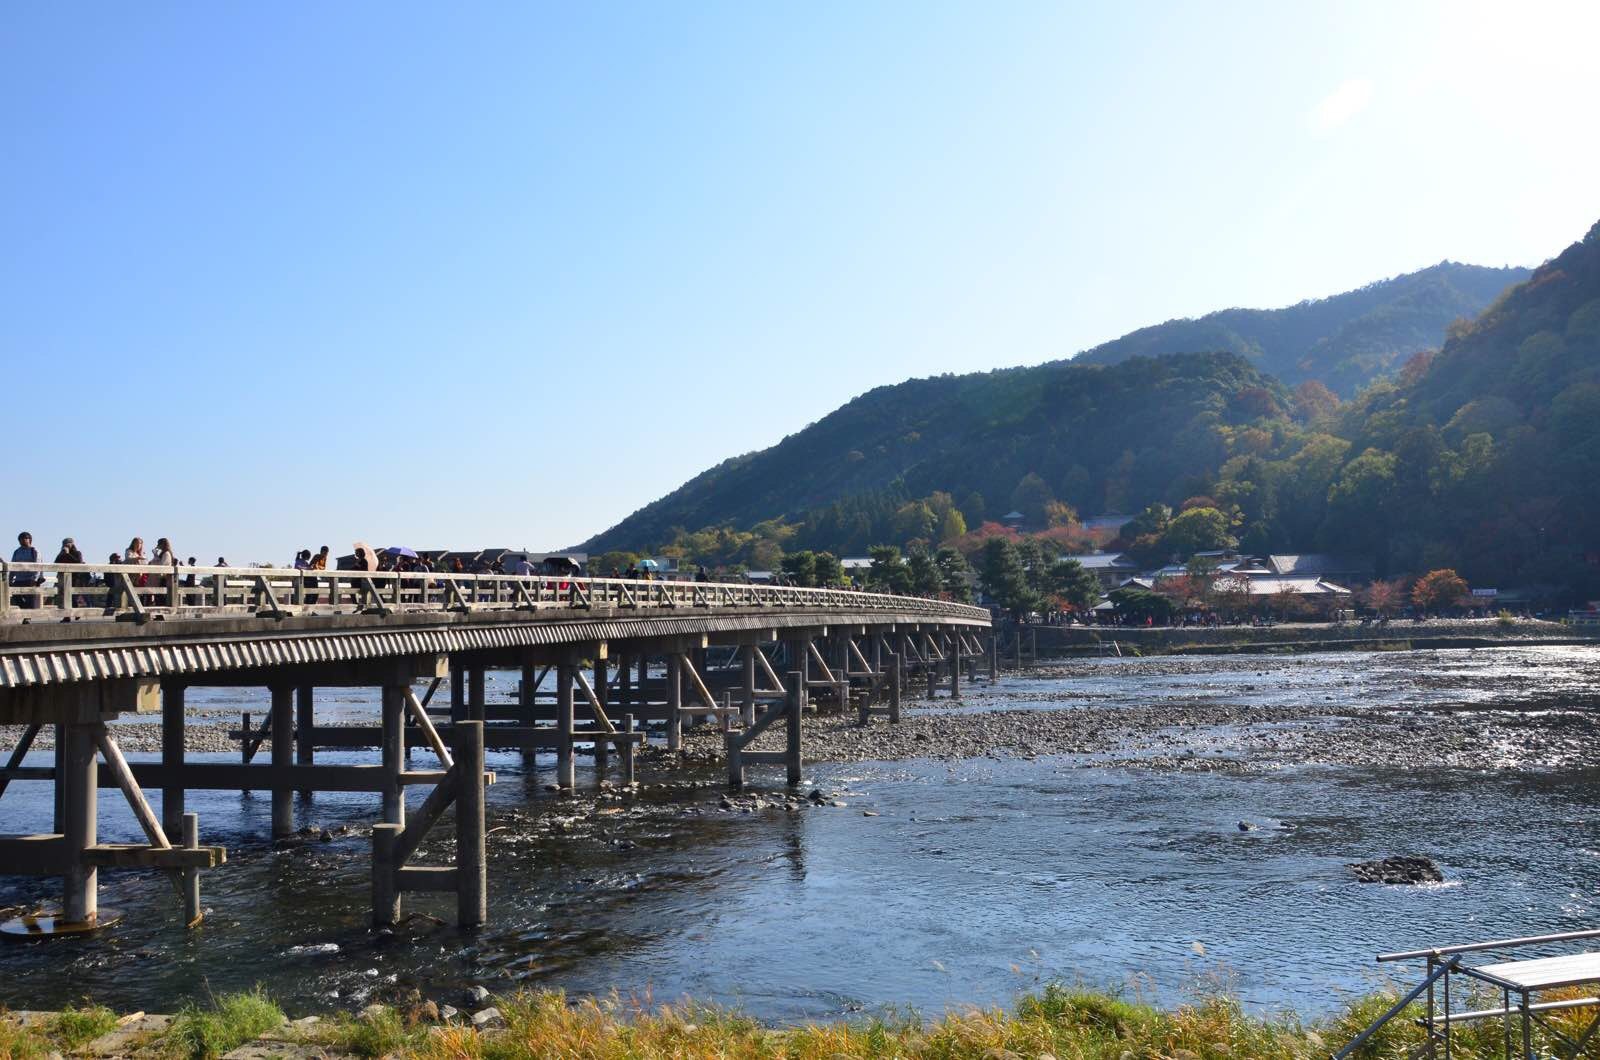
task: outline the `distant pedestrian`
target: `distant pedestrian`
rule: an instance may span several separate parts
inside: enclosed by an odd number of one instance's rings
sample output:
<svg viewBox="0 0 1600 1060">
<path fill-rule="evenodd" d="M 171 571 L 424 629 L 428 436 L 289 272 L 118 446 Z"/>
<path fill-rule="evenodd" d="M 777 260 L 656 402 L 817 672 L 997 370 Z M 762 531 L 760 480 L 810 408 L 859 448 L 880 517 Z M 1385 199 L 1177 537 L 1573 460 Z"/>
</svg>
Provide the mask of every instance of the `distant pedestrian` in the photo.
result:
<svg viewBox="0 0 1600 1060">
<path fill-rule="evenodd" d="M 110 614 L 116 611 L 125 593 L 123 587 L 124 583 L 117 574 L 108 572 L 104 576 L 104 582 L 106 587 L 105 612 Z M 123 562 L 123 557 L 118 553 L 114 552 L 109 555 L 107 563 L 112 566 L 120 566 Z"/>
<path fill-rule="evenodd" d="M 184 576 L 183 583 L 186 587 L 195 587 L 197 583 L 197 577 L 194 571 L 191 569 L 189 573 Z M 197 561 L 195 557 L 187 557 L 186 566 L 194 569 L 197 565 Z"/>
<path fill-rule="evenodd" d="M 85 561 L 73 538 L 69 537 L 63 539 L 60 551 L 55 559 L 56 564 L 83 564 Z M 75 575 L 69 572 L 62 572 L 58 577 L 72 580 L 74 586 L 82 586 L 86 580 L 86 575 Z M 86 598 L 77 594 L 72 594 L 71 601 L 71 606 L 76 608 L 87 606 Z"/>
<path fill-rule="evenodd" d="M 293 569 L 302 571 L 310 569 L 311 553 L 309 549 L 303 549 L 296 553 L 293 563 Z"/>
<path fill-rule="evenodd" d="M 18 534 L 18 546 L 13 552 L 12 563 L 39 563 L 37 550 L 34 548 L 31 533 L 25 531 Z M 18 572 L 11 575 L 9 580 L 10 586 L 18 588 L 35 588 L 43 582 L 43 574 L 36 572 Z M 40 598 L 36 593 L 14 594 L 12 601 L 15 605 L 28 609 L 36 609 L 40 607 Z"/>
<path fill-rule="evenodd" d="M 148 563 L 152 566 L 161 568 L 175 574 L 179 565 L 178 559 L 168 537 L 160 537 L 157 542 L 156 548 Z M 166 606 L 177 606 L 178 601 L 174 599 L 166 599 L 162 596 Z M 152 602 L 158 598 L 152 593 Z M 155 575 L 159 579 L 165 575 Z"/>
</svg>

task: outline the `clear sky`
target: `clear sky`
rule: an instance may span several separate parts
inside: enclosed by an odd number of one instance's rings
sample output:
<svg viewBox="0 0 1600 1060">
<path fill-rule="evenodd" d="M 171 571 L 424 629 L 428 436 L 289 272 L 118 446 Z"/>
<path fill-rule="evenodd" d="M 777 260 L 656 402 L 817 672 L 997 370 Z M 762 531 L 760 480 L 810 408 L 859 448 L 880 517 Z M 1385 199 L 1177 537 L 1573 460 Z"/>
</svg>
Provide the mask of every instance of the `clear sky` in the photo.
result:
<svg viewBox="0 0 1600 1060">
<path fill-rule="evenodd" d="M 1272 306 L 1331 293 L 1443 260 L 1532 265 L 1556 253 L 1600 218 L 1599 4 L 1333 3 L 737 3 L 10 4 L 0 25 L 0 338 L 10 456 L 0 470 L 0 511 L 49 553 L 69 533 L 98 561 L 133 535 L 173 537 L 180 554 L 286 563 L 300 546 L 563 547 L 586 537 L 724 457 L 769 445 L 876 384 L 1060 358 L 1145 324 L 1233 305 Z"/>
</svg>

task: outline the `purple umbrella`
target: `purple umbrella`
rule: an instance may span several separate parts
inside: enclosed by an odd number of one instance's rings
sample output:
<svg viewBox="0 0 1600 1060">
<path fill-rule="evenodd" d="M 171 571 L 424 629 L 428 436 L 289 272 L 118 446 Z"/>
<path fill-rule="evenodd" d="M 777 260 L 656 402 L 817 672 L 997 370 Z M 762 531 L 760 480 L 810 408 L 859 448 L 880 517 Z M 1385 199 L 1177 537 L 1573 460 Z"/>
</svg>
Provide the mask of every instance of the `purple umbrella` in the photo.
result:
<svg viewBox="0 0 1600 1060">
<path fill-rule="evenodd" d="M 405 557 L 415 559 L 419 558 L 418 553 L 411 549 L 402 547 L 390 547 L 383 550 L 383 554 L 393 557 Z"/>
</svg>

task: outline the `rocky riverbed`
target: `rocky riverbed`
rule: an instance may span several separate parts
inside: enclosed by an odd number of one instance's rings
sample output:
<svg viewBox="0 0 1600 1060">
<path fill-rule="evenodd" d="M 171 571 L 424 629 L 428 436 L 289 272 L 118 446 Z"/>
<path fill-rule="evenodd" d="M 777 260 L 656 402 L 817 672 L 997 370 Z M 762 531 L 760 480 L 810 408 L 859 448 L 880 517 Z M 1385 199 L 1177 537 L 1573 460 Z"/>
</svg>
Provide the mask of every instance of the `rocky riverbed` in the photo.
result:
<svg viewBox="0 0 1600 1060">
<path fill-rule="evenodd" d="M 1600 741 L 1600 652 L 1593 648 L 1507 647 L 1475 650 L 1280 656 L 1264 655 L 1065 659 L 1003 673 L 1000 683 L 967 682 L 962 700 L 924 700 L 908 687 L 901 723 L 891 726 L 879 715 L 864 727 L 838 713 L 808 714 L 804 720 L 803 751 L 809 763 L 1077 755 L 1082 765 L 1238 772 L 1315 764 L 1358 766 L 1428 765 L 1480 769 L 1520 766 L 1559 768 L 1589 764 Z M 187 710 L 186 747 L 192 753 L 237 752 L 240 742 L 227 734 L 240 726 L 236 708 Z M 145 717 L 114 723 L 120 745 L 129 753 L 159 752 L 161 727 Z M 704 725 L 685 735 L 686 763 L 700 765 L 721 760 L 722 736 Z M 0 747 L 14 746 L 22 729 L 0 726 Z M 775 727 L 756 746 L 781 750 L 782 732 Z M 52 732 L 47 726 L 33 744 L 37 751 L 52 747 Z M 666 753 L 653 746 L 645 760 L 666 763 Z"/>
</svg>

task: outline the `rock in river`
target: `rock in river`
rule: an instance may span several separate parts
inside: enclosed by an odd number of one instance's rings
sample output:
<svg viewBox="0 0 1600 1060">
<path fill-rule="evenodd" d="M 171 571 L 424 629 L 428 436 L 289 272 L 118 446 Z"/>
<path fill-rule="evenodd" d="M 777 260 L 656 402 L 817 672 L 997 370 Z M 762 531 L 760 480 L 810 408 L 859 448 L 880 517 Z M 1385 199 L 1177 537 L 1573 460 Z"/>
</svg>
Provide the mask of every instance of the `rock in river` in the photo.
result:
<svg viewBox="0 0 1600 1060">
<path fill-rule="evenodd" d="M 1360 882 L 1405 885 L 1442 882 L 1444 878 L 1438 866 L 1427 857 L 1415 856 L 1392 856 L 1381 860 L 1353 863 L 1348 866 Z"/>
</svg>

